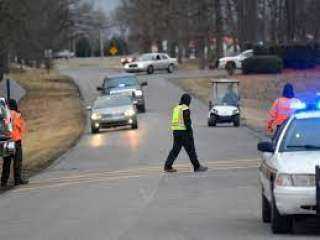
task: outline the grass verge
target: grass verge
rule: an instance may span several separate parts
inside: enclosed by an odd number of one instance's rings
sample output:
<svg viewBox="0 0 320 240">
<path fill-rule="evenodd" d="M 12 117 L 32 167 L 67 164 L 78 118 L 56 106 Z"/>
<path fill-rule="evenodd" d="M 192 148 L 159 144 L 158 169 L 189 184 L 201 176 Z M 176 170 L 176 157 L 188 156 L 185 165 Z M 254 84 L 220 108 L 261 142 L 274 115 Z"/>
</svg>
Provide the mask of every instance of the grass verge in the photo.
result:
<svg viewBox="0 0 320 240">
<path fill-rule="evenodd" d="M 10 75 L 11 78 L 15 80 L 26 89 L 27 94 L 22 100 L 20 104 L 20 109 L 26 121 L 27 127 L 27 132 L 23 140 L 24 148 L 24 168 L 29 176 L 47 167 L 58 157 L 64 153 L 75 144 L 84 131 L 85 117 L 81 103 L 78 90 L 74 84 L 72 79 L 66 76 L 63 76 L 54 71 L 49 74 L 42 70 L 29 69 L 22 72 L 17 72 Z"/>
</svg>

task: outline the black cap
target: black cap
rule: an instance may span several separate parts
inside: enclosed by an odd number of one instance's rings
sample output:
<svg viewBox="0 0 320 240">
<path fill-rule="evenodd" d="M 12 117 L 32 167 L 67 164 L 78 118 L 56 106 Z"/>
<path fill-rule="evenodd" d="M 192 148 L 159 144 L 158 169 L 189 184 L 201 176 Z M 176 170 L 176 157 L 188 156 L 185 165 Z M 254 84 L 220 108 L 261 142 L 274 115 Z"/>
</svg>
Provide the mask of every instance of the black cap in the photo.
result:
<svg viewBox="0 0 320 240">
<path fill-rule="evenodd" d="M 189 106 L 191 102 L 192 98 L 189 94 L 185 93 L 186 94 L 183 94 L 180 101 L 180 105 L 184 104 L 185 105 Z"/>
</svg>

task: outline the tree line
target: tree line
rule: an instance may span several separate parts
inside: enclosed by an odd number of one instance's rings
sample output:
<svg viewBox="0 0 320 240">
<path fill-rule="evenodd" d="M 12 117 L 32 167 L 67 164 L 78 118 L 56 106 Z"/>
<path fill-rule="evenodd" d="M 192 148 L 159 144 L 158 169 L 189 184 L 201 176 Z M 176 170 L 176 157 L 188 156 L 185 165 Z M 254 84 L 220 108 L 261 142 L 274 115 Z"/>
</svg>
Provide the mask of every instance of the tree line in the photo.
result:
<svg viewBox="0 0 320 240">
<path fill-rule="evenodd" d="M 97 10 L 91 5 L 79 0 L 0 0 L 0 72 L 6 71 L 9 61 L 22 62 L 26 64 L 34 63 L 38 65 L 44 63 L 51 53 L 63 49 L 75 49 L 77 38 L 86 37 L 96 44 L 100 44 L 99 39 L 100 30 L 105 29 L 108 21 L 106 15 L 101 11 Z"/>
<path fill-rule="evenodd" d="M 215 47 L 214 52 L 214 59 L 223 56 L 223 42 L 225 37 L 231 38 L 236 51 L 238 46 L 242 49 L 251 44 L 261 43 L 280 44 L 290 44 L 298 42 L 319 41 L 320 25 L 316 23 L 320 21 L 320 0 L 196 0 L 122 0 L 121 4 L 115 12 L 114 17 L 122 30 L 127 32 L 132 48 L 144 51 L 150 51 L 151 44 L 157 44 L 160 51 L 162 50 L 164 40 L 168 41 L 168 51 L 175 55 L 175 49 L 178 49 L 178 56 L 179 60 L 188 52 L 190 42 L 194 43 L 196 48 L 197 54 L 200 58 L 202 67 L 204 67 L 208 58 L 205 48 L 212 43 Z"/>
</svg>

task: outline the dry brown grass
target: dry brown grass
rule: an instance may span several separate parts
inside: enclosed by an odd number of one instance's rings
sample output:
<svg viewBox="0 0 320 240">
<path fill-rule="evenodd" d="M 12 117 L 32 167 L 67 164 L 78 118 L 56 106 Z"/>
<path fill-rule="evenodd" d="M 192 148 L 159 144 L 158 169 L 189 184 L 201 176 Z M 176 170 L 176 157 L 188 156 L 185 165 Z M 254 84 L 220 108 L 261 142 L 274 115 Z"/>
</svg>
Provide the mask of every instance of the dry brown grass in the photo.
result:
<svg viewBox="0 0 320 240">
<path fill-rule="evenodd" d="M 117 57 L 109 57 L 101 58 L 97 57 L 87 58 L 76 58 L 68 60 L 62 59 L 56 60 L 55 63 L 61 67 L 72 68 L 85 67 L 89 67 L 98 66 L 104 68 L 112 69 L 117 70 L 121 70 L 123 67 L 121 63 L 120 62 L 121 57 L 115 56 Z"/>
<path fill-rule="evenodd" d="M 231 77 L 240 80 L 240 89 L 242 100 L 242 112 L 247 124 L 261 131 L 264 127 L 267 116 L 267 112 L 271 105 L 274 99 L 280 95 L 283 85 L 289 82 L 293 84 L 297 93 L 302 93 L 306 91 L 320 91 L 320 67 L 312 70 L 299 71 L 287 70 L 284 73 L 275 75 L 235 75 Z M 210 83 L 210 78 L 194 78 L 192 79 L 188 79 L 174 80 L 174 82 L 181 86 L 185 90 L 193 94 L 206 103 L 209 101 L 211 92 Z"/>
<path fill-rule="evenodd" d="M 60 155 L 68 150 L 76 141 L 83 132 L 84 128 L 84 116 L 77 88 L 69 77 L 59 75 L 55 72 L 48 74 L 43 70 L 36 70 L 32 69 L 21 73 L 15 73 L 10 76 L 21 84 L 27 90 L 27 94 L 20 103 L 20 108 L 27 123 L 27 132 L 23 142 L 24 144 L 24 166 L 27 171 L 32 173 L 40 170 L 47 166 Z"/>
</svg>

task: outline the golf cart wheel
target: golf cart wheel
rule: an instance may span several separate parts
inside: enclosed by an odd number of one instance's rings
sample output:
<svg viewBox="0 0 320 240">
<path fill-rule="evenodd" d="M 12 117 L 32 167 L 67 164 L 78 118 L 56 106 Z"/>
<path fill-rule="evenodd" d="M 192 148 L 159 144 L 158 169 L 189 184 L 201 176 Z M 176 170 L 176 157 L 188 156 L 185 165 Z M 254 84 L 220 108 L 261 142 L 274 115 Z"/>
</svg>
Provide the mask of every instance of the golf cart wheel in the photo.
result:
<svg viewBox="0 0 320 240">
<path fill-rule="evenodd" d="M 270 223 L 271 221 L 271 209 L 270 204 L 267 199 L 263 194 L 261 194 L 262 198 L 262 219 L 263 223 Z"/>
<path fill-rule="evenodd" d="M 151 64 L 149 67 L 148 65 L 147 72 L 149 74 L 153 74 L 154 72 L 154 68 Z"/>
<path fill-rule="evenodd" d="M 234 117 L 233 122 L 234 127 L 240 127 L 240 115 L 238 115 Z"/>
<path fill-rule="evenodd" d="M 145 113 L 146 112 L 146 108 L 144 103 L 143 105 L 138 106 L 137 108 L 140 113 Z"/>
<path fill-rule="evenodd" d="M 172 64 L 170 64 L 167 69 L 168 73 L 173 73 L 174 71 L 174 65 Z"/>
<path fill-rule="evenodd" d="M 216 121 L 217 123 L 216 117 L 213 115 L 211 115 L 208 121 L 208 126 L 211 127 L 215 127 L 216 125 Z"/>
<path fill-rule="evenodd" d="M 94 134 L 100 133 L 99 132 L 99 128 L 91 127 L 91 133 Z"/>
<path fill-rule="evenodd" d="M 236 66 L 234 62 L 228 62 L 226 65 L 225 70 L 226 68 L 227 73 L 231 76 L 233 75 L 236 69 Z"/>
<path fill-rule="evenodd" d="M 292 217 L 290 216 L 284 216 L 280 215 L 275 203 L 275 200 L 274 197 L 271 206 L 271 229 L 274 234 L 283 234 L 291 232 L 292 228 Z"/>
</svg>

